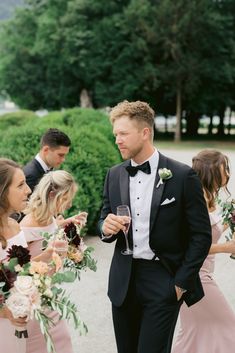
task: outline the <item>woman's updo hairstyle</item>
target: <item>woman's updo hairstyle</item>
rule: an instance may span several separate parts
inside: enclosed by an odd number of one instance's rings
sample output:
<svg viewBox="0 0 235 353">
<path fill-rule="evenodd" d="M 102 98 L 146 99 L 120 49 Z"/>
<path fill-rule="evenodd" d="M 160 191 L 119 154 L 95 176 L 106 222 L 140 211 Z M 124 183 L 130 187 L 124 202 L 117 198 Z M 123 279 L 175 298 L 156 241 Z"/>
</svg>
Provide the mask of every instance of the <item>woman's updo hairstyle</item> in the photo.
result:
<svg viewBox="0 0 235 353">
<path fill-rule="evenodd" d="M 53 214 L 54 217 L 59 213 L 63 213 L 65 210 L 67 205 L 73 198 L 77 190 L 77 185 L 74 179 L 71 174 L 62 170 L 58 170 L 49 172 L 43 176 L 39 183 L 35 188 L 33 193 L 30 197 L 29 202 L 25 211 L 24 212 L 25 214 L 32 213 L 36 221 L 43 224 L 48 222 Z"/>
</svg>

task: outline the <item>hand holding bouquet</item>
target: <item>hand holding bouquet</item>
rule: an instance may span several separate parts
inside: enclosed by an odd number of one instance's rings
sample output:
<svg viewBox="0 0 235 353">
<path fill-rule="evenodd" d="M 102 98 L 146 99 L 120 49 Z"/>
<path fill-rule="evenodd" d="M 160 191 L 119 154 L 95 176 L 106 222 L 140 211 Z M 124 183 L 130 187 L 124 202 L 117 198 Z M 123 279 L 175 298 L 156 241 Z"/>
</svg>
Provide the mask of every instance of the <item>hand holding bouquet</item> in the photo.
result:
<svg viewBox="0 0 235 353">
<path fill-rule="evenodd" d="M 47 247 L 49 243 L 54 244 L 54 245 L 58 253 L 58 249 L 56 243 L 61 241 L 66 242 L 67 246 L 63 253 L 63 269 L 69 269 L 73 274 L 74 272 L 75 277 L 80 279 L 80 274 L 81 270 L 85 270 L 88 268 L 93 271 L 96 271 L 96 261 L 91 257 L 91 253 L 94 249 L 91 247 L 87 247 L 84 242 L 84 236 L 81 235 L 81 228 L 78 223 L 71 222 L 66 224 L 64 228 L 60 228 L 52 235 L 45 233 L 43 234 L 44 238 L 43 246 Z"/>
</svg>

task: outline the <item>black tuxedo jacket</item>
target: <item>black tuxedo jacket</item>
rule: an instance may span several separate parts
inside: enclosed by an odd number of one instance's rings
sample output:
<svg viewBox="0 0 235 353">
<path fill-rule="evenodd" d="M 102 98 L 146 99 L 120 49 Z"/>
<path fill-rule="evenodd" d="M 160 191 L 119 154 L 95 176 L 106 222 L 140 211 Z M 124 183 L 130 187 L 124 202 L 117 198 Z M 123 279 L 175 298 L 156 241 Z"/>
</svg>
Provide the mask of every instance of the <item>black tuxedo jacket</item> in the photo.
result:
<svg viewBox="0 0 235 353">
<path fill-rule="evenodd" d="M 45 173 L 44 169 L 42 167 L 39 162 L 35 159 L 33 159 L 33 160 L 26 164 L 23 168 L 24 173 L 26 178 L 26 182 L 33 192 L 33 191 L 35 187 L 38 183 L 42 177 Z"/>
<path fill-rule="evenodd" d="M 211 228 L 207 209 L 203 194 L 201 183 L 195 172 L 188 166 L 168 158 L 159 153 L 159 162 L 158 169 L 163 168 L 171 169 L 172 174 L 172 178 L 164 181 L 164 183 L 158 187 L 159 176 L 157 171 L 153 190 L 150 219 L 149 223 L 150 235 L 149 244 L 154 253 L 159 257 L 161 262 L 174 277 L 175 285 L 188 290 L 184 295 L 184 299 L 187 305 L 192 305 L 203 297 L 204 294 L 198 273 L 208 253 L 211 243 Z M 131 273 L 132 263 L 132 256 L 122 256 L 121 251 L 125 246 L 124 234 L 120 232 L 110 238 L 102 237 L 101 229 L 104 220 L 109 213 L 116 213 L 116 209 L 118 205 L 125 204 L 130 205 L 129 192 L 129 175 L 125 168 L 128 165 L 130 165 L 130 161 L 126 161 L 121 164 L 113 167 L 108 171 L 104 187 L 104 202 L 98 227 L 100 236 L 104 242 L 111 242 L 117 240 L 110 269 L 108 294 L 113 304 L 119 307 L 123 302 L 127 293 Z M 161 205 L 167 198 L 170 200 L 175 197 L 175 201 L 166 205 Z M 130 226 L 129 237 L 131 243 L 132 240 L 132 231 Z"/>
</svg>

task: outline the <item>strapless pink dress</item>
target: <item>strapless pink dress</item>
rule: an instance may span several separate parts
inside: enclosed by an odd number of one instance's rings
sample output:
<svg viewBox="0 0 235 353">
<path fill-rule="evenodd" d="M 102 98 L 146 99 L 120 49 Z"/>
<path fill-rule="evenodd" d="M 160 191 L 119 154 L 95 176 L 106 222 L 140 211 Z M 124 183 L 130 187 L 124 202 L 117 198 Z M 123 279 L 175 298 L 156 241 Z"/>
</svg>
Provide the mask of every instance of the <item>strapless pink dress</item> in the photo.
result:
<svg viewBox="0 0 235 353">
<path fill-rule="evenodd" d="M 229 353 L 234 352 L 235 346 L 235 313 L 229 305 L 220 289 L 213 278 L 215 255 L 208 255 L 200 271 L 200 276 L 205 294 L 202 300 L 190 307 L 183 304 L 180 311 L 180 329 L 171 352 L 174 353 Z M 223 231 L 223 227 L 221 217 L 215 212 L 209 214 L 212 228 L 212 242 L 217 243 Z"/>
<path fill-rule="evenodd" d="M 55 312 L 47 313 L 53 320 L 56 324 L 50 329 L 50 333 L 56 349 L 56 353 L 73 353 L 71 338 L 68 328 L 66 320 L 58 320 L 59 315 Z M 26 238 L 30 252 L 33 258 L 41 253 L 42 246 L 42 242 L 43 238 L 41 234 L 44 232 L 53 233 L 57 229 L 57 225 L 54 219 L 53 223 L 45 227 L 25 227 L 21 226 Z M 47 353 L 46 345 L 45 340 L 40 330 L 39 324 L 36 320 L 32 320 L 28 323 L 27 328 L 29 337 L 26 341 L 26 353 Z"/>
</svg>

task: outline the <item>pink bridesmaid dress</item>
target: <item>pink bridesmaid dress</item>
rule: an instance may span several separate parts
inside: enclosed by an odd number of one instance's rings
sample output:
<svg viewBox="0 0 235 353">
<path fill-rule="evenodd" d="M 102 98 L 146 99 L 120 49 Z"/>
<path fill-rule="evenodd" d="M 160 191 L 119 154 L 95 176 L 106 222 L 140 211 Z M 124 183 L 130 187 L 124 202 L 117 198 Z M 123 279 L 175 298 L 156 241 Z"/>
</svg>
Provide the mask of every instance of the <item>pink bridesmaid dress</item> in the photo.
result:
<svg viewBox="0 0 235 353">
<path fill-rule="evenodd" d="M 55 346 L 56 353 L 73 353 L 71 338 L 68 328 L 66 320 L 58 320 L 59 316 L 56 312 L 50 312 L 46 314 L 48 314 L 53 320 L 55 324 L 50 330 L 50 333 Z M 41 253 L 43 236 L 42 238 L 41 233 L 44 232 L 53 233 L 57 229 L 57 225 L 55 220 L 52 221 L 54 222 L 47 226 L 43 227 L 25 227 L 21 226 L 26 238 L 30 252 L 33 258 Z M 28 322 L 27 328 L 29 337 L 26 341 L 26 353 L 47 353 L 46 345 L 44 337 L 41 332 L 38 322 L 36 320 L 32 320 Z"/>
<path fill-rule="evenodd" d="M 181 326 L 174 345 L 171 352 L 174 353 L 230 353 L 234 351 L 235 347 L 235 314 L 230 306 L 213 278 L 215 255 L 208 255 L 200 271 L 200 276 L 205 294 L 202 300 L 190 307 L 189 307 L 184 303 L 181 308 L 180 313 L 180 322 Z M 212 228 L 212 242 L 217 243 L 223 231 L 223 227 L 221 217 L 215 212 L 209 214 Z"/>
<path fill-rule="evenodd" d="M 0 318 L 0 340 L 1 344 L 0 353 L 25 353 L 26 351 L 26 339 L 22 338 L 20 339 L 15 336 L 15 328 L 8 319 Z M 0 245 L 0 260 L 3 261 L 7 259 L 7 250 L 13 246 L 11 245 L 21 245 L 25 247 L 27 247 L 27 243 L 24 236 L 24 234 L 22 231 L 17 234 L 11 238 L 7 240 L 7 245 L 6 249 L 2 249 L 1 242 Z"/>
</svg>

